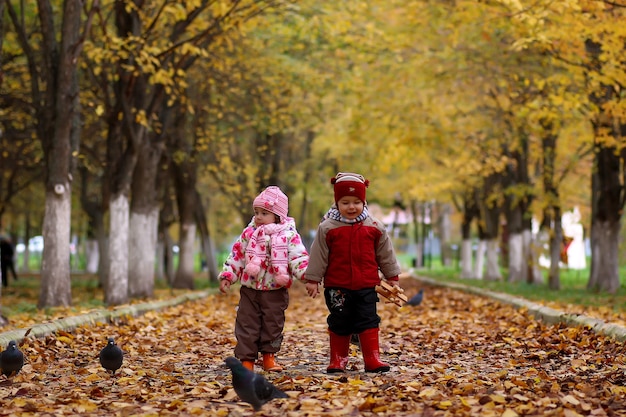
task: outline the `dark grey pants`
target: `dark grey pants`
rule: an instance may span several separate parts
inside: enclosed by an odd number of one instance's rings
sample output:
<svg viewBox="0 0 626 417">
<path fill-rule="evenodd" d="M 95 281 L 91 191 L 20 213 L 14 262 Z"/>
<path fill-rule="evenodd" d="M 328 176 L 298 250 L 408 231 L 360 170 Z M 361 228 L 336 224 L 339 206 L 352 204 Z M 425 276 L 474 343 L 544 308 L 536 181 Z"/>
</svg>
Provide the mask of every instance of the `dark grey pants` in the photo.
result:
<svg viewBox="0 0 626 417">
<path fill-rule="evenodd" d="M 289 294 L 286 288 L 267 291 L 256 290 L 242 286 L 240 290 L 240 298 L 235 325 L 235 335 L 237 342 L 234 353 L 239 360 L 256 360 L 258 352 L 267 353 L 275 353 L 279 351 L 282 343 L 285 320 L 285 312 L 289 303 Z"/>
</svg>

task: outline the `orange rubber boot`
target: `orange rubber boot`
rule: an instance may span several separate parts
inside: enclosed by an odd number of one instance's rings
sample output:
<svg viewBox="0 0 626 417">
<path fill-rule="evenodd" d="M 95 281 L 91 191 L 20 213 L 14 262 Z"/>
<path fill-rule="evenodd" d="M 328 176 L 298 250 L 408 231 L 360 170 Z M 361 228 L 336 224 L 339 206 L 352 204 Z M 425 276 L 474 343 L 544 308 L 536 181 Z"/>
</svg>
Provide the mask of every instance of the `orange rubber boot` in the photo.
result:
<svg viewBox="0 0 626 417">
<path fill-rule="evenodd" d="M 283 370 L 283 368 L 276 362 L 274 353 L 263 353 L 263 367 L 266 372 L 279 372 Z"/>
<path fill-rule="evenodd" d="M 254 361 L 249 361 L 246 360 L 242 361 L 243 366 L 248 369 L 252 371 L 254 370 Z"/>
</svg>

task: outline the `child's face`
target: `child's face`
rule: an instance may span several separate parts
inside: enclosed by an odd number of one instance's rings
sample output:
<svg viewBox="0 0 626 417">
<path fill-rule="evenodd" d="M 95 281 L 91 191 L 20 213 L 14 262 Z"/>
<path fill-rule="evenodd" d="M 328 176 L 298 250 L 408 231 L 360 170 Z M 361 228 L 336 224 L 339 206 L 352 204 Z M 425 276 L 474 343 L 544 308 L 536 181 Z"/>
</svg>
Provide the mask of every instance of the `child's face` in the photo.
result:
<svg viewBox="0 0 626 417">
<path fill-rule="evenodd" d="M 268 211 L 258 207 L 254 207 L 254 215 L 255 225 L 257 226 L 275 223 L 276 218 L 274 213 Z"/>
<path fill-rule="evenodd" d="M 341 215 L 345 218 L 349 220 L 353 220 L 357 217 L 363 212 L 364 206 L 364 202 L 358 198 L 353 196 L 345 196 L 337 201 L 337 207 Z"/>
</svg>

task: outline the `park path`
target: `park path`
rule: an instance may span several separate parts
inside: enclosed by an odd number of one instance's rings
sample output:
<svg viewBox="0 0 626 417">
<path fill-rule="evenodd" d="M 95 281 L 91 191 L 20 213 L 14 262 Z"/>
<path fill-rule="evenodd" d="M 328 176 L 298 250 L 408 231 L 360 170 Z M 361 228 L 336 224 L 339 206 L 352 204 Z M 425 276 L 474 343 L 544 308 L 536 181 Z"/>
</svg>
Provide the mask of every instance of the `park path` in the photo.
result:
<svg viewBox="0 0 626 417">
<path fill-rule="evenodd" d="M 353 346 L 347 373 L 329 375 L 324 372 L 327 362 L 326 310 L 322 298 L 309 299 L 300 283 L 292 287 L 284 341 L 279 357 L 286 371 L 265 376 L 289 394 L 291 398 L 271 401 L 255 414 L 247 404 L 239 402 L 231 387 L 230 376 L 222 360 L 231 355 L 234 345 L 233 329 L 238 293 L 236 289 L 227 295 L 218 294 L 136 317 L 120 317 L 110 324 L 99 323 L 36 339 L 26 337 L 20 347 L 28 359 L 23 371 L 11 380 L 0 380 L 0 415 L 186 416 L 199 415 L 344 416 L 349 415 L 502 416 L 531 415 L 578 416 L 626 416 L 626 348 L 624 344 L 597 334 L 588 329 L 544 324 L 521 310 L 491 299 L 443 287 L 429 286 L 408 278 L 401 282 L 409 297 L 424 287 L 426 297 L 419 307 L 400 307 L 380 302 L 382 357 L 392 365 L 390 373 L 366 375 L 357 346 Z M 109 336 L 114 336 L 126 353 L 124 364 L 117 376 L 111 377 L 99 366 L 97 354 Z"/>
</svg>

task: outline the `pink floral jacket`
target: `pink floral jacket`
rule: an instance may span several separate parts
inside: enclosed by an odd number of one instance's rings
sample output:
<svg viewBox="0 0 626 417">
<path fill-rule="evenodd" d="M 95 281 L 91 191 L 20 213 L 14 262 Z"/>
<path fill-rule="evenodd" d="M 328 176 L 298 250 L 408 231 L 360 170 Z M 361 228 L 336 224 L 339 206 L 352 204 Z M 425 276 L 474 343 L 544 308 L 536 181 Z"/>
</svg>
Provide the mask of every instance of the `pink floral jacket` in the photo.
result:
<svg viewBox="0 0 626 417">
<path fill-rule="evenodd" d="M 262 263 L 257 277 L 250 276 L 244 271 L 246 264 L 246 258 L 245 254 L 247 246 L 255 229 L 253 220 L 243 231 L 234 244 L 231 251 L 224 264 L 221 272 L 219 276 L 219 280 L 226 279 L 233 283 L 239 280 L 243 286 L 258 290 L 273 290 L 283 288 L 277 284 L 273 273 L 270 272 L 270 265 L 266 262 Z M 290 287 L 294 279 L 303 280 L 308 263 L 309 255 L 296 228 L 295 221 L 291 218 L 286 218 L 289 225 L 284 231 L 280 232 L 286 236 L 288 244 L 288 272 L 291 279 L 289 283 L 286 287 Z M 269 237 L 266 237 L 266 246 L 270 251 Z M 266 259 L 271 259 L 269 252 Z"/>
</svg>

